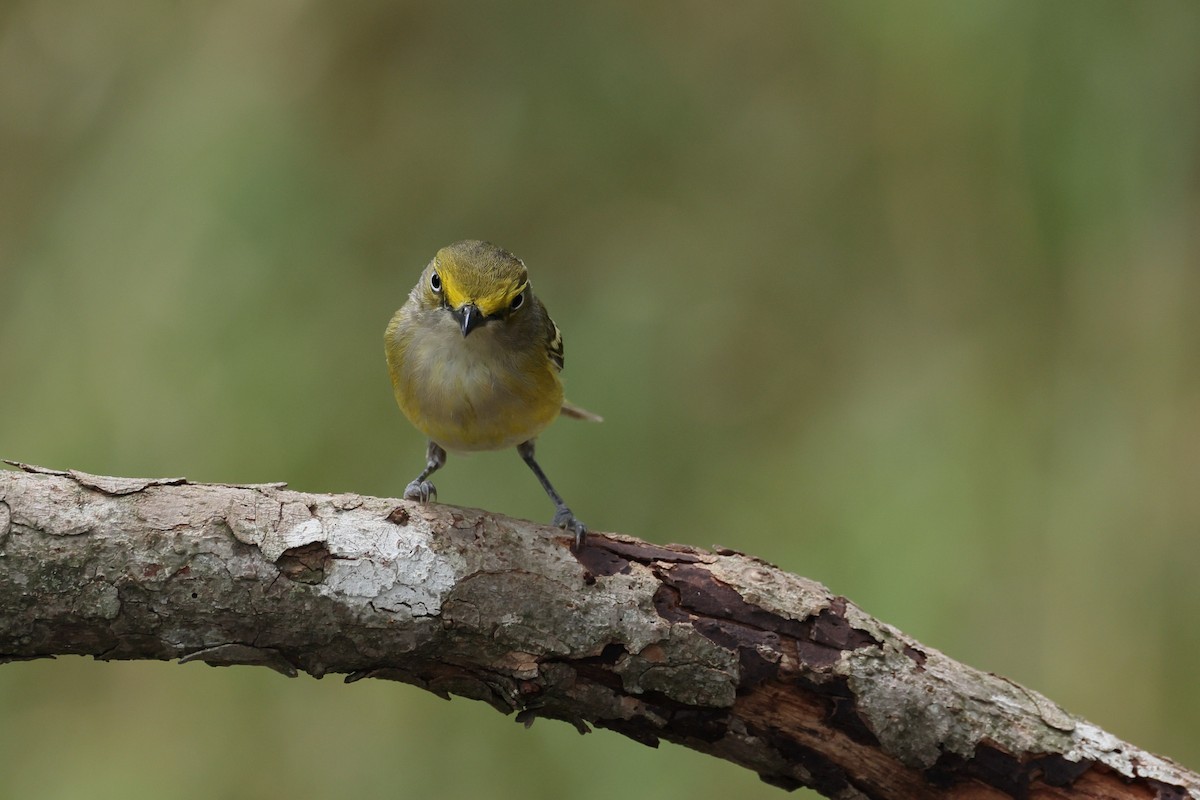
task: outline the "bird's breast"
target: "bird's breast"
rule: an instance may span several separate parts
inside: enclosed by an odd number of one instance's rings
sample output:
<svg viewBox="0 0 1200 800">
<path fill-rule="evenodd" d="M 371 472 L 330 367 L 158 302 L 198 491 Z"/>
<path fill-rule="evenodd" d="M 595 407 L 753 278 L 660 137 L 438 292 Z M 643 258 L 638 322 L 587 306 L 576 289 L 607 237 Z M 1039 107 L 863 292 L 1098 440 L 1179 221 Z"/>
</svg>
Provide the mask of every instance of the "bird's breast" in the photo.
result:
<svg viewBox="0 0 1200 800">
<path fill-rule="evenodd" d="M 563 401 L 560 381 L 545 357 L 537 359 L 538 352 L 522 352 L 507 345 L 488 325 L 464 337 L 455 326 L 438 326 L 408 340 L 397 356 L 393 371 L 394 386 L 399 407 L 416 427 L 443 447 L 457 452 L 509 448 L 535 437 L 558 416 Z"/>
</svg>

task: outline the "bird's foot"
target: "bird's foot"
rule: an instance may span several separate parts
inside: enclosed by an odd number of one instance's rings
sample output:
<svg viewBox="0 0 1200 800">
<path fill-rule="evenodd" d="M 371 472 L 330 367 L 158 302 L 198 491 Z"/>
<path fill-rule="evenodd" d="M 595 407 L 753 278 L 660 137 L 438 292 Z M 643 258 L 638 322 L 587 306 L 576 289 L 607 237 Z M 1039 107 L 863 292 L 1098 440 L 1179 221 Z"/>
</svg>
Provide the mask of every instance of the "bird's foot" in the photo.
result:
<svg viewBox="0 0 1200 800">
<path fill-rule="evenodd" d="M 413 480 L 406 488 L 404 494 L 404 499 L 418 501 L 424 503 L 432 500 L 436 501 L 437 495 L 437 490 L 433 483 L 427 480 Z"/>
<path fill-rule="evenodd" d="M 574 533 L 575 539 L 572 549 L 578 551 L 583 548 L 587 534 L 587 528 L 584 523 L 576 518 L 571 510 L 565 506 L 560 506 L 557 510 L 553 519 L 552 524 L 560 528 Z"/>
</svg>

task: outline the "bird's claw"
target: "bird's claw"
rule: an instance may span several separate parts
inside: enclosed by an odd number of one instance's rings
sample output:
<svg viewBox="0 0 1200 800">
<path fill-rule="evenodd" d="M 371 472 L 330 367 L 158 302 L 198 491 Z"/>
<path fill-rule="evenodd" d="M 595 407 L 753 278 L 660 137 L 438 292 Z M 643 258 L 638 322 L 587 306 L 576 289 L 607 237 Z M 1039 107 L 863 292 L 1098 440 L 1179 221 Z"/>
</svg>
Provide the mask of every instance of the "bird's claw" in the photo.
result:
<svg viewBox="0 0 1200 800">
<path fill-rule="evenodd" d="M 556 512 L 552 524 L 562 529 L 573 532 L 575 537 L 572 549 L 579 552 L 584 545 L 587 534 L 587 527 L 583 522 L 577 519 L 569 508 L 562 506 Z"/>
<path fill-rule="evenodd" d="M 436 487 L 429 481 L 425 480 L 419 481 L 414 479 L 406 488 L 404 494 L 404 499 L 418 501 L 424 503 L 429 502 L 431 499 L 436 501 L 437 495 Z"/>
</svg>

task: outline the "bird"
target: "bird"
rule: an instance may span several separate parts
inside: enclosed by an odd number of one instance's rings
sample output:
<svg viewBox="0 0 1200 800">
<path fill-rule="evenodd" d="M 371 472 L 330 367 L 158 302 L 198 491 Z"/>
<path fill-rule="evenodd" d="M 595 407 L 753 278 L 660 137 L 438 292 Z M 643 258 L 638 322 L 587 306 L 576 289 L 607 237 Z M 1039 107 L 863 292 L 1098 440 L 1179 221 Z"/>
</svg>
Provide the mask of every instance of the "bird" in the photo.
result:
<svg viewBox="0 0 1200 800">
<path fill-rule="evenodd" d="M 509 252 L 487 241 L 465 240 L 441 248 L 425 268 L 405 303 L 397 310 L 384 331 L 386 360 L 398 406 L 411 423 L 428 438 L 425 469 L 405 488 L 404 499 L 427 502 L 438 497 L 430 476 L 445 465 L 448 453 L 499 450 L 515 447 L 556 507 L 552 524 L 574 534 L 573 550 L 584 548 L 588 527 L 573 514 L 535 459 L 535 438 L 560 416 L 599 422 L 601 417 L 565 401 L 560 373 L 564 363 L 563 335 L 532 288 L 525 263 Z"/>
</svg>

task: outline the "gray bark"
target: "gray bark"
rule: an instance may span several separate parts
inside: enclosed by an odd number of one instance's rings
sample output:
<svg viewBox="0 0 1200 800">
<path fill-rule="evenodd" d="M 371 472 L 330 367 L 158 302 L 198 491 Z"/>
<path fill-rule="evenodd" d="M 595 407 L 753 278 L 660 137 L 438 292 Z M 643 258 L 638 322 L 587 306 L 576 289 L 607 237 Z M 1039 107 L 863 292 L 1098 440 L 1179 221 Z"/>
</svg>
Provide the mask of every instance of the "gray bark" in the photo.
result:
<svg viewBox="0 0 1200 800">
<path fill-rule="evenodd" d="M 782 788 L 808 786 L 834 798 L 991 797 L 1192 797 L 1200 800 L 1200 776 L 1119 740 L 1028 689 L 954 661 L 879 621 L 824 587 L 741 553 L 654 545 L 626 536 L 596 533 L 578 554 L 561 531 L 476 510 L 354 495 L 303 494 L 276 485 L 240 486 L 104 477 L 21 466 L 24 472 L 0 471 L 0 662 L 81 653 L 104 659 L 172 659 L 267 666 L 287 675 L 336 673 L 404 681 L 435 693 L 479 699 L 525 723 L 544 717 L 609 728 L 651 746 L 664 738 L 747 767 Z"/>
</svg>

